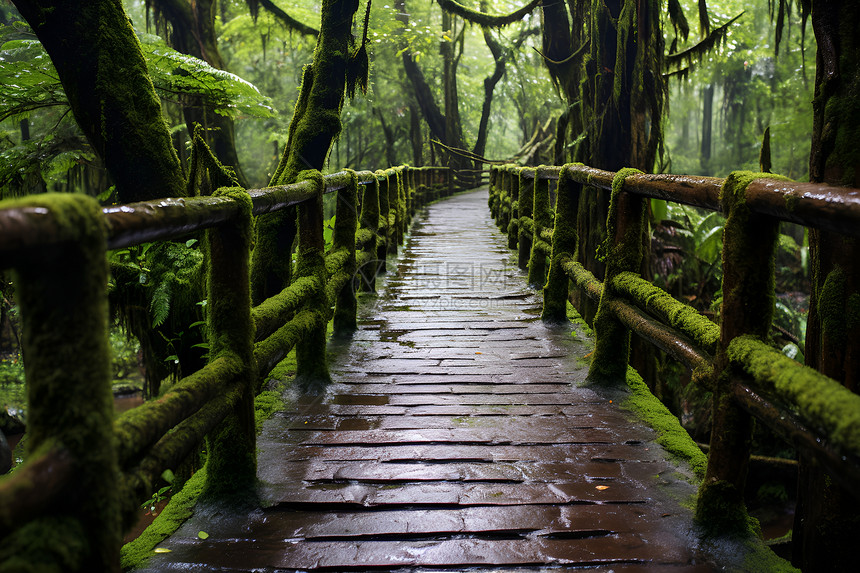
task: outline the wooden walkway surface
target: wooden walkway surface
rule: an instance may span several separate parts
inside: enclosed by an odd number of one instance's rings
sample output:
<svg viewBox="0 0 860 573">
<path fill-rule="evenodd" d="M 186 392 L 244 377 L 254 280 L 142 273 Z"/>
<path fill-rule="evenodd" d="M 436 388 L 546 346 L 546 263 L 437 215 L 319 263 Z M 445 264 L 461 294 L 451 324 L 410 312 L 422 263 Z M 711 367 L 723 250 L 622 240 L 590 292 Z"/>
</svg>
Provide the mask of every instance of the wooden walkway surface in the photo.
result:
<svg viewBox="0 0 860 573">
<path fill-rule="evenodd" d="M 571 327 L 546 327 L 539 319 L 540 303 L 487 214 L 485 189 L 456 196 L 430 206 L 417 223 L 376 299 L 362 302 L 360 329 L 350 341 L 330 346 L 334 383 L 323 396 L 297 398 L 290 410 L 268 421 L 258 443 L 262 497 L 270 507 L 241 516 L 225 516 L 214 510 L 203 510 L 164 545 L 172 551 L 153 558 L 147 571 L 458 571 L 467 570 L 514 571 L 579 568 L 618 572 L 651 571 L 712 571 L 695 549 L 689 511 L 679 506 L 694 492 L 651 440 L 652 432 L 618 408 L 611 396 L 578 386 L 587 371 L 581 357 L 590 350 L 586 341 L 571 335 Z M 204 542 L 196 536 L 201 529 L 210 535 Z"/>
</svg>

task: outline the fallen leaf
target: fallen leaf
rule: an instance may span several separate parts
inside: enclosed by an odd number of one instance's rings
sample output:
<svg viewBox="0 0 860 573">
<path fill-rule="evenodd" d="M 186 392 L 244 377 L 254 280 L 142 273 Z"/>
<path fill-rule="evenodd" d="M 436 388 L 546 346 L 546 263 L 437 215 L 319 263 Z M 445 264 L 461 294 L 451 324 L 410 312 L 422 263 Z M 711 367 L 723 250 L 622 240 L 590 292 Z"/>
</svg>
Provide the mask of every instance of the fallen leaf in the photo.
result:
<svg viewBox="0 0 860 573">
<path fill-rule="evenodd" d="M 596 485 L 596 489 L 601 491 L 604 490 L 609 489 L 609 486 L 601 485 L 597 486 Z"/>
<path fill-rule="evenodd" d="M 171 552 L 171 550 L 167 548 L 162 547 L 158 547 L 154 549 L 155 554 L 156 553 L 167 553 Z"/>
<path fill-rule="evenodd" d="M 209 534 L 207 532 L 203 531 L 199 531 L 197 535 L 201 540 L 204 540 L 208 538 L 209 536 Z"/>
<path fill-rule="evenodd" d="M 476 350 L 475 354 L 482 354 L 482 352 L 477 352 Z"/>
</svg>

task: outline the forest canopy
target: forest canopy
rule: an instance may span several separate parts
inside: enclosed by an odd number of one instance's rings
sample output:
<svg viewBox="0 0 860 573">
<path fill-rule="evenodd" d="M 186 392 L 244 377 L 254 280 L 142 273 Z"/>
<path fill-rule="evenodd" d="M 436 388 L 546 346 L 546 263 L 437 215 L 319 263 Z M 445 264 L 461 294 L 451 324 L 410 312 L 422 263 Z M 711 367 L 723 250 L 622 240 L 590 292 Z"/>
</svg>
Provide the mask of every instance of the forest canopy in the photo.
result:
<svg viewBox="0 0 860 573">
<path fill-rule="evenodd" d="M 491 158 L 551 163 L 554 122 L 570 105 L 560 95 L 548 71 L 549 56 L 541 42 L 541 13 L 535 2 L 413 2 L 374 2 L 369 21 L 370 87 L 368 95 L 347 102 L 342 112 L 343 130 L 333 149 L 330 167 L 366 168 L 391 163 L 428 163 L 444 151 L 432 139 Z M 698 62 L 684 61 L 667 74 L 668 104 L 664 110 L 665 152 L 654 169 L 672 172 L 723 175 L 732 169 L 756 167 L 765 129 L 770 126 L 773 171 L 799 179 L 806 177 L 815 49 L 812 34 L 802 34 L 799 10 L 779 17 L 787 19 L 776 54 L 776 29 L 767 5 L 725 0 L 708 2 L 704 20 L 696 3 L 671 0 L 663 14 L 664 44 L 681 55 L 709 31 L 732 21 L 720 43 Z M 286 140 L 303 68 L 311 59 L 319 17 L 318 2 L 212 2 L 212 34 L 221 60 L 212 62 L 177 49 L 178 19 L 169 17 L 168 2 L 125 2 L 181 158 L 187 162 L 190 135 L 183 107 L 204 107 L 235 121 L 235 150 L 252 186 L 265 186 Z M 42 189 L 81 191 L 105 197 L 112 182 L 70 116 L 59 80 L 38 41 L 8 2 L 1 7 L 0 52 L 3 97 L 0 101 L 0 190 L 5 197 Z M 446 73 L 453 75 L 455 89 L 444 88 Z M 487 81 L 495 81 L 487 106 Z M 445 50 L 452 49 L 447 72 Z M 411 79 L 417 70 L 423 84 Z M 353 35 L 363 35 L 358 22 Z"/>
</svg>

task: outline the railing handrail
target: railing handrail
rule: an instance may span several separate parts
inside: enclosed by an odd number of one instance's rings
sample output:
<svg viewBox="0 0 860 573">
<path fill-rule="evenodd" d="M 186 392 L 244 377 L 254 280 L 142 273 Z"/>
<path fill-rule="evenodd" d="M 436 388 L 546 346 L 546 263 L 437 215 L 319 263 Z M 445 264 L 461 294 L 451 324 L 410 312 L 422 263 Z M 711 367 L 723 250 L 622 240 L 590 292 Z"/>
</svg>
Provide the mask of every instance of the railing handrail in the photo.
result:
<svg viewBox="0 0 860 573">
<path fill-rule="evenodd" d="M 860 189 L 841 187 L 820 183 L 799 182 L 768 178 L 757 178 L 746 188 L 745 201 L 753 211 L 779 220 L 822 229 L 860 238 Z M 649 198 L 660 199 L 721 212 L 720 192 L 725 182 L 725 178 L 689 175 L 661 174 L 641 174 L 626 176 L 622 186 L 623 191 Z M 611 191 L 615 172 L 597 169 L 579 164 L 567 164 L 563 166 L 542 166 L 538 169 L 522 168 L 522 176 L 527 179 L 558 180 L 563 169 L 569 171 L 580 184 Z"/>
<path fill-rule="evenodd" d="M 746 278 L 746 272 L 772 273 L 766 259 L 774 255 L 778 221 L 787 221 L 856 237 L 860 236 L 860 189 L 796 182 L 739 171 L 726 178 L 605 171 L 579 164 L 535 168 L 509 165 L 492 168 L 489 207 L 509 239 L 509 246 L 520 249 L 520 267 L 527 268 L 532 283 L 532 267 L 551 263 L 544 290 L 544 319 L 557 320 L 565 316 L 568 279 L 600 305 L 595 323 L 597 338 L 593 361 L 622 363 L 626 367 L 626 343 L 614 333 L 614 345 L 603 341 L 614 328 L 598 326 L 598 321 L 614 320 L 654 344 L 693 370 L 695 379 L 715 392 L 714 402 L 723 394 L 789 441 L 811 452 L 841 484 L 860 497 L 860 423 L 847 428 L 848 413 L 860 411 L 860 397 L 837 382 L 787 357 L 758 340 L 742 336 L 770 331 L 770 314 L 766 311 L 767 325 L 755 323 L 737 302 L 755 282 Z M 641 245 L 645 212 L 641 198 L 662 199 L 725 213 L 728 227 L 745 243 L 728 252 L 724 241 L 723 263 L 734 270 L 732 287 L 724 285 L 723 329 L 690 307 L 638 276 L 639 267 L 625 268 L 607 252 L 607 280 L 602 283 L 573 258 L 576 251 L 576 199 L 588 187 L 611 191 L 610 218 L 621 218 L 611 239 L 620 254 Z M 749 452 L 740 446 L 735 453 L 722 448 L 721 461 L 732 467 L 724 470 L 709 468 L 709 476 L 715 480 L 745 466 Z M 537 219 L 548 216 L 539 196 L 548 194 L 547 181 L 557 181 L 555 216 L 551 236 L 538 226 Z M 815 387 L 814 396 L 798 400 L 806 381 Z M 737 262 L 747 256 L 755 261 L 748 272 Z M 747 303 L 750 308 L 767 304 L 767 293 L 757 293 L 763 300 Z M 755 237 L 756 249 L 747 255 L 747 237 Z M 715 424 L 714 433 L 734 431 Z M 637 231 L 626 237 L 621 224 Z M 615 369 L 620 379 L 626 371 Z"/>
</svg>

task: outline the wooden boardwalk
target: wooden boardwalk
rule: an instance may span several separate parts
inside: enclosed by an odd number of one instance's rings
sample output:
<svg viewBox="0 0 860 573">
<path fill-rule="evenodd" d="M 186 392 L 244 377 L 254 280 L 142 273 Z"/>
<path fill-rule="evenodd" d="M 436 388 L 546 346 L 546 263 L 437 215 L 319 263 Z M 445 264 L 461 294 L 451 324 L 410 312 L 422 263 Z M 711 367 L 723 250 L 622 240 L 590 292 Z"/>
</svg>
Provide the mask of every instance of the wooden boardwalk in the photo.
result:
<svg viewBox="0 0 860 573">
<path fill-rule="evenodd" d="M 330 345 L 334 383 L 323 396 L 296 398 L 291 408 L 268 422 L 259 441 L 261 496 L 270 507 L 241 516 L 225 516 L 212 509 L 202 510 L 163 546 L 172 550 L 153 559 L 147 571 L 459 571 L 464 570 L 519 571 L 580 569 L 622 572 L 647 571 L 712 571 L 706 559 L 696 553 L 690 511 L 678 505 L 695 492 L 652 439 L 652 432 L 618 408 L 614 396 L 578 386 L 587 371 L 581 357 L 591 349 L 567 327 L 547 327 L 539 320 L 540 302 L 519 271 L 503 237 L 487 215 L 487 189 L 456 196 L 430 206 L 419 221 L 375 300 L 365 298 L 360 314 L 360 328 L 350 342 Z M 201 529 L 210 535 L 204 542 L 196 536 Z"/>
</svg>

